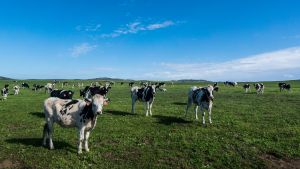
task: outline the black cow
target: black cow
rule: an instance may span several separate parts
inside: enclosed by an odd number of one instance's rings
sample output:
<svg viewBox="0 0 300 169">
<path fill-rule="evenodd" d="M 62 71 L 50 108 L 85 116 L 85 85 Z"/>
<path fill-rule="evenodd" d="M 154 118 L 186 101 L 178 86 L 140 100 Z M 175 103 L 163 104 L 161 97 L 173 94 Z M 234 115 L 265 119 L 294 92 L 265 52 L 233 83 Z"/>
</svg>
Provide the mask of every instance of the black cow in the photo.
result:
<svg viewBox="0 0 300 169">
<path fill-rule="evenodd" d="M 243 87 L 244 88 L 246 93 L 250 90 L 250 84 L 244 84 Z"/>
<path fill-rule="evenodd" d="M 70 90 L 56 90 L 58 89 L 51 91 L 50 96 L 51 97 L 57 97 L 61 99 L 72 99 L 74 92 Z"/>
<path fill-rule="evenodd" d="M 132 87 L 135 82 L 129 82 L 129 86 Z"/>
<path fill-rule="evenodd" d="M 98 93 L 103 96 L 107 96 L 106 95 L 111 88 L 111 86 L 109 85 L 105 85 L 107 86 L 87 86 L 83 89 L 80 90 L 80 96 L 87 98 L 90 94 L 91 93 Z"/>
<path fill-rule="evenodd" d="M 291 85 L 283 82 L 279 82 L 281 83 L 278 83 L 279 89 L 280 87 L 280 92 L 286 89 L 286 90 L 290 91 L 291 89 Z"/>
</svg>

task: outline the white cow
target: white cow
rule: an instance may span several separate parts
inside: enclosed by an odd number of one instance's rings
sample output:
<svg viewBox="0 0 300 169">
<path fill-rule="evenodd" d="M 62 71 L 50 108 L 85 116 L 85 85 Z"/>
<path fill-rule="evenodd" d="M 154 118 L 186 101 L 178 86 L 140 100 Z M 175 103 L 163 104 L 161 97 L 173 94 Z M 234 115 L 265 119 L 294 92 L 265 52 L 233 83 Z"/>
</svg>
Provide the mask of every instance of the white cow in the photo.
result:
<svg viewBox="0 0 300 169">
<path fill-rule="evenodd" d="M 199 88 L 195 86 L 190 88 L 188 95 L 188 99 L 185 116 L 187 116 L 188 109 L 190 108 L 192 104 L 195 104 L 195 108 L 194 108 L 196 120 L 198 120 L 197 109 L 198 111 L 198 106 L 200 106 L 200 109 L 202 113 L 202 122 L 204 126 L 205 124 L 205 114 L 204 109 L 208 110 L 209 116 L 209 123 L 212 123 L 211 117 L 211 113 L 213 102 L 214 97 L 213 94 L 214 87 L 210 85 L 206 86 L 208 87 L 199 87 Z"/>
<path fill-rule="evenodd" d="M 54 89 L 55 85 L 56 84 L 48 83 L 45 85 L 45 93 L 52 93 L 50 92 Z"/>
<path fill-rule="evenodd" d="M 20 88 L 17 84 L 15 87 L 14 85 L 14 95 L 18 95 L 19 93 Z"/>
<path fill-rule="evenodd" d="M 135 113 L 135 104 L 137 100 L 138 100 L 145 103 L 146 109 L 146 115 L 147 117 L 150 113 L 150 116 L 152 116 L 152 108 L 153 102 L 155 98 L 155 95 L 157 86 L 155 85 L 150 85 L 152 86 L 148 86 L 140 88 L 141 87 L 135 86 L 131 88 L 132 107 L 132 113 Z"/>
<path fill-rule="evenodd" d="M 88 143 L 88 139 L 91 131 L 95 128 L 98 115 L 103 113 L 103 106 L 108 104 L 108 101 L 101 95 L 97 93 L 92 93 L 91 102 L 84 100 L 65 100 L 53 97 L 46 99 L 44 103 L 44 107 L 45 117 L 46 123 L 44 127 L 43 138 L 43 145 L 46 146 L 47 137 L 49 140 L 49 148 L 54 149 L 52 140 L 53 124 L 56 123 L 63 127 L 77 127 L 79 135 L 78 154 L 82 153 L 82 144 L 84 141 L 84 147 L 85 151 L 89 151 Z"/>
</svg>

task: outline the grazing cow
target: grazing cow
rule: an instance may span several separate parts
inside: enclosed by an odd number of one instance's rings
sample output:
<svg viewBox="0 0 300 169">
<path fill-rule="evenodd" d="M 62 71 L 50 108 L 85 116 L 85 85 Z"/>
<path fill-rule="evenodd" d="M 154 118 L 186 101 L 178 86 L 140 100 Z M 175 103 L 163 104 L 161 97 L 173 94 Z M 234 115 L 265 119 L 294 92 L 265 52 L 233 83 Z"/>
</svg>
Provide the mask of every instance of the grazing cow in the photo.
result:
<svg viewBox="0 0 300 169">
<path fill-rule="evenodd" d="M 33 89 L 31 89 L 35 91 L 40 90 L 46 86 L 41 85 L 33 84 Z"/>
<path fill-rule="evenodd" d="M 245 93 L 249 93 L 247 92 L 250 91 L 250 84 L 244 84 L 243 87 L 245 89 Z"/>
<path fill-rule="evenodd" d="M 281 83 L 278 83 L 279 89 L 280 87 L 280 92 L 286 89 L 287 90 L 290 92 L 291 88 L 291 85 L 283 82 L 279 82 Z"/>
<path fill-rule="evenodd" d="M 195 104 L 194 113 L 195 111 L 195 116 L 196 120 L 198 120 L 197 109 L 198 111 L 198 106 L 200 106 L 200 110 L 202 113 L 202 122 L 204 126 L 205 124 L 205 114 L 204 109 L 208 110 L 209 116 L 209 123 L 212 123 L 211 117 L 211 113 L 212 109 L 214 96 L 213 95 L 214 87 L 210 85 L 206 86 L 208 87 L 201 87 L 199 88 L 195 86 L 190 89 L 188 94 L 188 98 L 185 116 L 187 116 L 188 109 L 190 108 L 192 104 Z"/>
<path fill-rule="evenodd" d="M 20 88 L 17 84 L 15 87 L 14 85 L 14 95 L 18 95 L 19 93 Z"/>
<path fill-rule="evenodd" d="M 121 85 L 125 84 L 123 83 L 125 82 L 120 82 Z"/>
<path fill-rule="evenodd" d="M 1 91 L 2 100 L 6 100 L 8 95 L 8 89 L 9 91 L 8 87 L 4 87 Z"/>
<path fill-rule="evenodd" d="M 265 88 L 263 83 L 257 83 L 254 85 L 256 90 L 257 94 L 263 94 L 264 92 L 264 88 Z"/>
<path fill-rule="evenodd" d="M 224 82 L 225 87 L 226 86 L 230 86 L 234 87 L 238 85 L 238 83 L 237 82 L 233 82 L 228 81 Z"/>
<path fill-rule="evenodd" d="M 129 86 L 132 87 L 135 82 L 129 82 Z"/>
<path fill-rule="evenodd" d="M 150 112 L 150 116 L 152 116 L 152 107 L 155 96 L 156 90 L 159 87 L 155 85 L 148 85 L 150 86 L 142 87 L 135 86 L 131 88 L 132 108 L 132 113 L 135 113 L 135 104 L 137 100 L 142 101 L 140 102 L 145 102 L 146 110 L 146 116 L 148 116 Z"/>
<path fill-rule="evenodd" d="M 23 82 L 21 85 L 22 88 L 29 88 L 29 85 L 27 83 Z"/>
<path fill-rule="evenodd" d="M 57 97 L 61 99 L 72 99 L 74 92 L 70 90 L 60 90 L 56 89 L 52 91 L 51 90 L 50 97 Z"/>
<path fill-rule="evenodd" d="M 77 127 L 79 135 L 78 154 L 82 153 L 82 143 L 84 143 L 84 147 L 85 151 L 89 152 L 88 141 L 89 136 L 91 131 L 95 128 L 97 120 L 98 115 L 103 113 L 103 106 L 107 105 L 108 101 L 103 96 L 98 93 L 91 93 L 90 102 L 86 100 L 65 100 L 55 97 L 51 97 L 45 100 L 44 105 L 44 109 L 46 124 L 44 125 L 43 136 L 43 145 L 46 146 L 47 138 L 49 139 L 49 148 L 54 150 L 54 146 L 52 140 L 53 124 L 56 123 L 63 127 Z"/>
<path fill-rule="evenodd" d="M 45 87 L 45 93 L 52 93 L 50 92 L 54 89 L 55 85 L 56 84 L 47 83 Z"/>
</svg>

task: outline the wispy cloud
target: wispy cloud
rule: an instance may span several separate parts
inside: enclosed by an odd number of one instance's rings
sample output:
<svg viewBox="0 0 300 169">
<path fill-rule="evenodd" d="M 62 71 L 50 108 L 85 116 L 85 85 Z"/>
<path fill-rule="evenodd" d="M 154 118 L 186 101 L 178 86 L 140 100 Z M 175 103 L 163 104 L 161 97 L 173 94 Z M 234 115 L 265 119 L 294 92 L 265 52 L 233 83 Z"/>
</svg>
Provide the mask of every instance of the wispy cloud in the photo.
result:
<svg viewBox="0 0 300 169">
<path fill-rule="evenodd" d="M 160 23 L 154 23 L 145 25 L 140 22 L 134 22 L 127 24 L 126 25 L 119 28 L 115 30 L 111 33 L 107 34 L 102 34 L 101 37 L 104 38 L 114 38 L 123 35 L 129 34 L 133 34 L 137 33 L 141 31 L 150 31 L 158 29 L 160 29 L 175 25 L 175 22 L 171 21 L 172 20 L 168 20 Z"/>
<path fill-rule="evenodd" d="M 76 45 L 70 49 L 71 55 L 73 57 L 78 57 L 86 54 L 90 52 L 96 48 L 98 46 L 94 45 L 90 45 L 89 43 L 81 43 L 83 44 Z"/>
<path fill-rule="evenodd" d="M 190 64 L 162 63 L 159 66 L 159 71 L 144 74 L 149 78 L 159 77 L 162 79 L 181 79 L 190 78 L 194 79 L 221 80 L 253 81 L 254 80 L 279 80 L 289 78 L 300 78 L 300 47 L 294 47 L 266 53 L 246 57 L 239 59 L 229 61 L 220 63 L 194 63 Z"/>
<path fill-rule="evenodd" d="M 101 27 L 101 24 L 92 24 L 84 26 L 80 25 L 79 25 L 74 28 L 78 31 L 93 32 L 99 31 Z"/>
</svg>

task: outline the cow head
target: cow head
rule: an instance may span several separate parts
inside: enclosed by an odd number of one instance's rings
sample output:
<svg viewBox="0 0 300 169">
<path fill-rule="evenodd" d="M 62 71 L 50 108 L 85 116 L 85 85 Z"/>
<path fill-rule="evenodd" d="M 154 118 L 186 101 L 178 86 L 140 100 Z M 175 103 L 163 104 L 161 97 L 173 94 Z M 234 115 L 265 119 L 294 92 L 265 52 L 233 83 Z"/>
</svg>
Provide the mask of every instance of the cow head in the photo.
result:
<svg viewBox="0 0 300 169">
<path fill-rule="evenodd" d="M 206 94 L 209 100 L 213 101 L 214 97 L 213 95 L 214 87 L 210 85 L 209 84 L 207 88 L 206 86 Z"/>
</svg>

